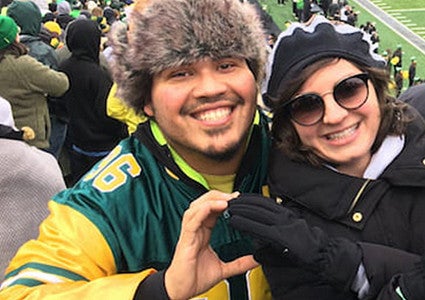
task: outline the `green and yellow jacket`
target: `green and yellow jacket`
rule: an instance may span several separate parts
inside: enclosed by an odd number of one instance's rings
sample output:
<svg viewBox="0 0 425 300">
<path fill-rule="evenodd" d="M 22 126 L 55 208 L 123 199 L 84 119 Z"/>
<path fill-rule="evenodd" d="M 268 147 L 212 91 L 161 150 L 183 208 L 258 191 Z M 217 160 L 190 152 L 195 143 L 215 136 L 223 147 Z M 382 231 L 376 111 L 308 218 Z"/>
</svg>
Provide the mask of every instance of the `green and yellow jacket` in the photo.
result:
<svg viewBox="0 0 425 300">
<path fill-rule="evenodd" d="M 132 299 L 139 284 L 145 277 L 159 270 L 165 269 L 170 264 L 180 231 L 182 215 L 191 202 L 210 189 L 205 179 L 171 151 L 157 125 L 152 121 L 141 124 L 135 134 L 121 142 L 105 159 L 100 162 L 72 188 L 57 194 L 49 204 L 51 214 L 41 225 L 38 239 L 26 243 L 19 251 L 8 267 L 0 295 L 1 299 L 82 299 Z M 268 120 L 257 112 L 254 122 L 248 147 L 239 171 L 236 175 L 233 190 L 254 193 L 268 193 L 265 185 L 269 145 Z M 261 269 L 257 268 L 246 274 L 230 278 L 195 299 L 240 300 L 246 299 L 259 300 L 271 299 L 268 287 Z M 228 226 L 225 218 L 220 217 L 212 233 L 211 245 L 223 261 L 227 261 L 252 252 L 250 239 Z"/>
</svg>

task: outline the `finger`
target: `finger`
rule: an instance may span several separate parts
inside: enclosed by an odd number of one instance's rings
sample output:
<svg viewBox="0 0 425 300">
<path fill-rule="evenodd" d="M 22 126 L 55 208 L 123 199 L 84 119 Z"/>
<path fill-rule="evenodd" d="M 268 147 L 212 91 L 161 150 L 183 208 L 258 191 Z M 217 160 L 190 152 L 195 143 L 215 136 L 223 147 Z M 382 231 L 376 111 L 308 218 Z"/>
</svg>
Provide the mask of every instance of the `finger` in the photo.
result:
<svg viewBox="0 0 425 300">
<path fill-rule="evenodd" d="M 235 198 L 241 193 L 237 192 L 231 193 L 232 194 L 222 192 L 215 190 L 211 190 L 201 196 L 195 200 L 190 204 L 190 208 L 195 207 L 199 205 L 202 205 L 202 203 L 210 201 L 229 201 Z"/>
<path fill-rule="evenodd" d="M 253 257 L 253 255 L 249 255 L 241 257 L 240 257 L 230 262 L 224 263 L 223 268 L 223 278 L 228 278 L 237 275 L 242 274 L 258 266 L 259 266 L 259 264 Z"/>
<path fill-rule="evenodd" d="M 239 216 L 232 216 L 229 220 L 229 224 L 236 229 L 245 233 L 251 236 L 253 238 L 264 242 L 281 245 L 282 243 L 282 236 L 276 228 L 275 226 L 270 226 L 250 219 Z"/>
<path fill-rule="evenodd" d="M 284 266 L 288 264 L 287 258 L 289 251 L 287 248 L 281 248 L 277 249 L 268 245 L 270 246 L 260 248 L 256 251 L 254 255 L 254 259 L 258 262 L 263 265 L 271 265 L 275 267 Z"/>
<path fill-rule="evenodd" d="M 282 207 L 281 205 L 277 204 L 275 200 L 271 198 L 265 197 L 259 194 L 241 194 L 239 197 L 231 201 L 231 204 L 245 204 L 257 207 L 261 207 L 264 209 L 276 212 L 279 212 Z"/>
<path fill-rule="evenodd" d="M 194 233 L 201 229 L 211 229 L 215 224 L 218 217 L 227 207 L 227 201 L 206 201 L 199 204 L 195 206 L 190 208 L 184 213 L 182 223 L 182 233 Z"/>
<path fill-rule="evenodd" d="M 227 210 L 230 216 L 241 216 L 248 219 L 251 219 L 258 222 L 266 224 L 271 225 L 285 221 L 283 220 L 284 216 L 281 217 L 277 212 L 271 211 L 267 208 L 261 207 L 256 205 L 246 204 L 242 202 L 236 203 L 236 204 L 231 201 Z"/>
</svg>

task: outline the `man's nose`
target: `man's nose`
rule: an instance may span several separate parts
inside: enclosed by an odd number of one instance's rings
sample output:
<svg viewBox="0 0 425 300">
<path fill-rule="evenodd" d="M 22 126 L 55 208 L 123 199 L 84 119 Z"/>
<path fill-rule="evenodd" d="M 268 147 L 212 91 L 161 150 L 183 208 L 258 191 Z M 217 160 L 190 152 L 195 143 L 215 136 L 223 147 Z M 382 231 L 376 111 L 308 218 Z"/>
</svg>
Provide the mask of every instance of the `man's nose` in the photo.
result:
<svg viewBox="0 0 425 300">
<path fill-rule="evenodd" d="M 227 89 L 227 86 L 220 76 L 210 71 L 199 75 L 194 88 L 193 93 L 195 97 L 209 97 L 214 96 L 225 93 Z"/>
</svg>

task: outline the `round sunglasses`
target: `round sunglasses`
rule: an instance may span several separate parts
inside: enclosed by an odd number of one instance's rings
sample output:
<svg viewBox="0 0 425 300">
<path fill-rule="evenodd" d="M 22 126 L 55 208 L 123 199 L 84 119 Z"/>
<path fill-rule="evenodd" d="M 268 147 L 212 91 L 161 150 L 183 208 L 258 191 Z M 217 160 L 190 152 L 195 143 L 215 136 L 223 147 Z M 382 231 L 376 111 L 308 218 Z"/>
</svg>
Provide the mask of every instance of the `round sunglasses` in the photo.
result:
<svg viewBox="0 0 425 300">
<path fill-rule="evenodd" d="M 359 108 L 366 103 L 369 94 L 368 81 L 370 76 L 366 73 L 361 73 L 344 79 L 337 84 L 335 86 L 332 93 L 334 99 L 338 105 L 347 110 L 354 110 Z M 288 102 L 285 106 L 285 110 L 293 121 L 304 126 L 311 126 L 317 124 L 323 119 L 325 111 L 325 105 L 322 96 L 312 93 L 308 93 L 296 97 Z"/>
</svg>

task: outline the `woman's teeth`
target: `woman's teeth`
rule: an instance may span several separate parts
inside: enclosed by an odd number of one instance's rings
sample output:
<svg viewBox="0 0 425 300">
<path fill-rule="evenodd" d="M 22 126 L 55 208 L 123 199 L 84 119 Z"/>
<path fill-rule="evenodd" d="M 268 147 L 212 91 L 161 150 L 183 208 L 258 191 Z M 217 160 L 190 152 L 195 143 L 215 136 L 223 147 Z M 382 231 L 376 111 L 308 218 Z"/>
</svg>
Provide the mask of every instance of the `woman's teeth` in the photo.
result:
<svg viewBox="0 0 425 300">
<path fill-rule="evenodd" d="M 357 129 L 358 125 L 357 124 L 351 127 L 346 129 L 346 130 L 336 133 L 328 135 L 325 137 L 329 140 L 332 140 L 341 139 L 345 138 L 353 133 Z"/>
</svg>

